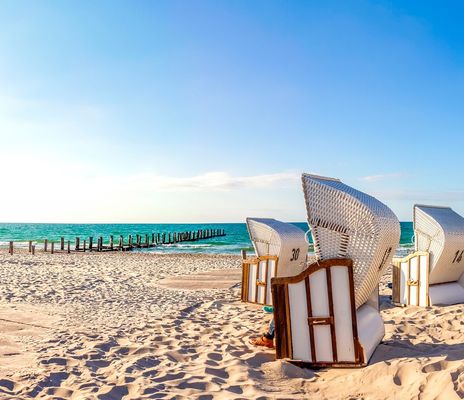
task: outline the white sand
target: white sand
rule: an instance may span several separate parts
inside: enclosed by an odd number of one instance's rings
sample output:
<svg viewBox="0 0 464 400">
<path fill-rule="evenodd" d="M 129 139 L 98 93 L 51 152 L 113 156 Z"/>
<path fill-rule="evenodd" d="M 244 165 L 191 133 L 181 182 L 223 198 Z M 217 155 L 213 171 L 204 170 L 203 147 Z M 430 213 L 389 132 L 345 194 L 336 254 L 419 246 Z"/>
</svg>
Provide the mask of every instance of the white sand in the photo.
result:
<svg viewBox="0 0 464 400">
<path fill-rule="evenodd" d="M 434 307 L 428 309 L 392 307 L 388 300 L 387 274 L 382 283 L 382 314 L 386 324 L 387 334 L 368 367 L 360 369 L 304 370 L 275 359 L 272 350 L 251 347 L 248 343 L 249 336 L 262 330 L 269 317 L 257 307 L 239 302 L 240 290 L 238 283 L 240 259 L 233 256 L 123 254 L 16 254 L 10 257 L 3 249 L 0 255 L 0 398 L 138 399 L 143 398 L 248 398 L 375 399 L 455 399 L 464 397 L 464 306 Z M 200 274 L 194 280 L 185 275 Z M 225 274 L 209 271 L 226 269 Z"/>
</svg>

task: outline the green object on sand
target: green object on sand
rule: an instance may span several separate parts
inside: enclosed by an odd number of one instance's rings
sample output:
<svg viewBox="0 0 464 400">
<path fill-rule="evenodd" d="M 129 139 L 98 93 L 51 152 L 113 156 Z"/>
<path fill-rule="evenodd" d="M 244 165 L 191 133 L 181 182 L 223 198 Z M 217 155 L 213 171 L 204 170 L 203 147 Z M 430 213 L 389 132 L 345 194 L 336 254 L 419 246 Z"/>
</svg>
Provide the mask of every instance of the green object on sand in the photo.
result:
<svg viewBox="0 0 464 400">
<path fill-rule="evenodd" d="M 263 306 L 263 310 L 267 313 L 273 313 L 274 311 L 274 307 L 272 306 Z"/>
</svg>

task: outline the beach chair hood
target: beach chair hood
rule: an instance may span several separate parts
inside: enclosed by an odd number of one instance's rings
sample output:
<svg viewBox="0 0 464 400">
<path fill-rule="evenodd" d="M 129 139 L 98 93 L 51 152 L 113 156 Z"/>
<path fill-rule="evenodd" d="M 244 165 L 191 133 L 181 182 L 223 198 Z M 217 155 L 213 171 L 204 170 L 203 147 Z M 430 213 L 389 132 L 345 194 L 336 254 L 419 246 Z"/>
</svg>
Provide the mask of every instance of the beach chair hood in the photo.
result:
<svg viewBox="0 0 464 400">
<path fill-rule="evenodd" d="M 301 229 L 294 225 L 269 218 L 247 218 L 246 221 L 249 234 L 257 256 L 278 256 L 278 268 L 276 276 L 291 276 L 296 275 L 304 269 L 309 246 L 305 239 L 305 232 Z"/>
<path fill-rule="evenodd" d="M 414 205 L 414 229 L 416 240 L 416 251 L 428 252 L 430 257 L 429 262 L 429 284 L 436 284 L 456 281 L 464 274 L 464 218 L 448 207 L 443 207 L 423 205 Z"/>
</svg>

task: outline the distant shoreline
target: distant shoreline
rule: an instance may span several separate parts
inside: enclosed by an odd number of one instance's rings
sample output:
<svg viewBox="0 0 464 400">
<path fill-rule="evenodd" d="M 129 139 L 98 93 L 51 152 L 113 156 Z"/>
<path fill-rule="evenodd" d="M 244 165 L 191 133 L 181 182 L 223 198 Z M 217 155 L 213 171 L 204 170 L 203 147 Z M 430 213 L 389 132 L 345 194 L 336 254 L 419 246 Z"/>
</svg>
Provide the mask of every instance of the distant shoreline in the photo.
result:
<svg viewBox="0 0 464 400">
<path fill-rule="evenodd" d="M 0 224 L 0 251 L 4 251 L 9 241 L 13 241 L 17 247 L 27 247 L 29 239 L 33 241 L 39 250 L 43 245 L 44 241 L 59 243 L 62 236 L 67 243 L 69 239 L 71 248 L 75 247 L 76 236 L 80 238 L 81 244 L 85 239 L 87 243 L 91 235 L 95 243 L 98 237 L 102 237 L 104 244 L 108 243 L 111 234 L 116 242 L 121 234 L 126 244 L 130 234 L 135 240 L 137 234 L 141 235 L 143 242 L 145 236 L 160 233 L 194 231 L 202 229 L 224 229 L 226 236 L 196 241 L 171 244 L 157 247 L 147 250 L 143 249 L 141 252 L 166 253 L 201 254 L 239 254 L 242 249 L 253 251 L 245 223 L 222 223 L 218 224 Z M 402 231 L 399 255 L 407 253 L 412 247 L 413 226 L 411 222 L 401 222 Z M 309 229 L 306 222 L 293 223 L 305 232 Z"/>
</svg>

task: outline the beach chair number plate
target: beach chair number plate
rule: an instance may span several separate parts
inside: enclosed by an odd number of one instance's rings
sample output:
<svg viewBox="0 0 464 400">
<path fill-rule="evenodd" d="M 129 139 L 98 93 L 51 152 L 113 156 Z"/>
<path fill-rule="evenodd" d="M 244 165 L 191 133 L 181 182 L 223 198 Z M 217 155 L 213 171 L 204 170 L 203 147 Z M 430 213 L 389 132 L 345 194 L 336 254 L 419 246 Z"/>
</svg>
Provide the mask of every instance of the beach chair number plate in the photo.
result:
<svg viewBox="0 0 464 400">
<path fill-rule="evenodd" d="M 299 248 L 295 249 L 292 249 L 292 259 L 291 257 L 290 261 L 294 261 L 298 260 L 299 256 L 300 250 Z"/>
<path fill-rule="evenodd" d="M 455 255 L 454 259 L 453 259 L 452 263 L 460 263 L 462 261 L 463 253 L 464 255 L 464 250 L 460 251 L 458 250 Z"/>
</svg>

